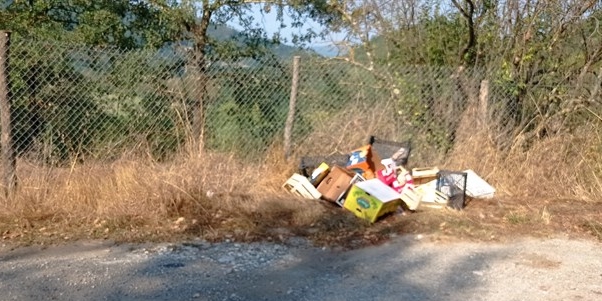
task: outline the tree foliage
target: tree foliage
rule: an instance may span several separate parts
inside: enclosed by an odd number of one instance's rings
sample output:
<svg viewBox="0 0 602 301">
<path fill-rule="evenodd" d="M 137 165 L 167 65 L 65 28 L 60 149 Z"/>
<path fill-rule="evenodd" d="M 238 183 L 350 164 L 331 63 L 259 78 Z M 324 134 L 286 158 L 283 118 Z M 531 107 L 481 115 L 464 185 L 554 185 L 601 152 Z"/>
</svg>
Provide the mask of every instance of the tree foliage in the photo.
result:
<svg viewBox="0 0 602 301">
<path fill-rule="evenodd" d="M 98 1 L 86 0 L 73 0 L 69 1 L 53 0 L 11 0 L 0 12 L 0 28 L 13 31 L 22 37 L 28 37 L 80 43 L 88 45 L 105 46 L 111 45 L 124 48 L 160 47 L 166 42 L 174 39 L 179 34 L 171 25 L 169 16 L 146 1 L 112 0 L 102 0 Z"/>
<path fill-rule="evenodd" d="M 203 0 L 199 1 L 141 0 L 92 1 L 88 0 L 11 0 L 0 4 L 0 28 L 14 31 L 13 63 L 11 75 L 15 97 L 16 138 L 20 154 L 43 152 L 43 161 L 57 165 L 73 158 L 103 156 L 117 149 L 134 145 L 146 145 L 153 157 L 161 158 L 177 150 L 187 141 L 195 140 L 209 130 L 206 141 L 209 147 L 225 148 L 215 141 L 224 141 L 227 136 L 235 138 L 231 144 L 241 142 L 261 148 L 266 146 L 271 138 L 279 133 L 287 108 L 288 69 L 277 60 L 271 65 L 264 60 L 271 57 L 271 46 L 284 41 L 280 36 L 269 37 L 253 20 L 252 11 L 260 3 L 265 11 L 276 10 L 283 25 L 285 12 L 292 17 L 289 26 L 301 27 L 306 17 L 326 24 L 337 19 L 327 0 L 261 1 Z M 234 20 L 246 29 L 226 39 L 210 35 L 210 29 L 224 28 Z M 321 33 L 310 31 L 291 38 L 301 46 Z M 240 68 L 240 63 L 262 61 L 268 65 L 257 68 Z M 210 96 L 210 86 L 218 89 L 219 97 Z M 252 100 L 238 93 L 255 95 Z M 235 70 L 220 68 L 223 63 Z M 122 52 L 123 49 L 139 49 L 132 52 Z M 232 74 L 232 78 L 226 80 L 225 74 Z M 212 110 L 212 116 L 207 117 L 207 110 Z M 178 88 L 181 94 L 172 94 Z"/>
<path fill-rule="evenodd" d="M 282 26 L 301 28 L 308 18 L 325 26 L 320 32 L 308 30 L 288 40 L 302 46 L 329 32 L 343 33 L 347 36 L 341 43 L 349 52 L 343 57 L 334 58 L 344 67 L 305 79 L 314 89 L 306 93 L 318 95 L 321 88 L 347 99 L 353 94 L 339 85 L 313 79 L 320 77 L 327 79 L 338 73 L 348 74 L 351 69 L 366 72 L 386 90 L 382 95 L 392 95 L 410 123 L 427 128 L 432 141 L 447 149 L 454 143 L 456 122 L 444 121 L 443 106 L 434 106 L 428 101 L 447 98 L 457 105 L 451 112 L 458 114 L 478 93 L 478 79 L 490 79 L 492 89 L 504 92 L 491 109 L 504 123 L 499 125 L 504 133 L 497 136 L 511 142 L 516 135 L 525 133 L 535 138 L 575 128 L 586 112 L 598 112 L 602 105 L 599 100 L 602 62 L 602 35 L 599 27 L 602 11 L 599 1 L 550 0 L 447 0 L 264 0 L 114 0 L 69 0 L 6 0 L 0 2 L 0 28 L 14 31 L 16 39 L 52 40 L 90 46 L 93 50 L 143 49 L 159 54 L 154 63 L 136 58 L 134 54 L 90 55 L 86 51 L 60 50 L 53 66 L 47 59 L 53 49 L 19 49 L 15 55 L 27 58 L 16 63 L 12 71 L 14 87 L 21 93 L 16 109 L 36 122 L 19 124 L 17 131 L 23 138 L 20 149 L 29 149 L 39 140 L 54 141 L 58 158 L 73 153 L 82 146 L 95 144 L 94 138 L 110 125 L 88 118 L 92 115 L 115 121 L 119 133 L 133 133 L 131 115 L 158 110 L 159 118 L 148 116 L 135 121 L 156 129 L 155 133 L 142 135 L 148 144 L 161 148 L 175 149 L 189 138 L 201 146 L 221 147 L 218 142 L 230 132 L 239 135 L 231 140 L 265 145 L 267 137 L 279 134 L 277 125 L 266 116 L 285 116 L 289 68 L 283 64 L 269 65 L 264 59 L 270 56 L 271 46 L 287 40 L 277 33 L 270 37 L 253 17 L 258 8 L 267 13 L 275 11 Z M 412 74 L 390 71 L 391 66 L 436 66 L 450 76 L 420 81 Z M 49 121 L 48 116 L 59 116 L 58 108 L 70 110 L 84 104 L 89 109 L 73 120 Z M 209 32 L 236 21 L 245 30 L 225 40 Z M 195 86 L 180 99 L 170 94 L 177 82 Z M 229 70 L 215 63 L 219 61 L 229 67 L 261 62 L 268 64 L 260 68 Z M 152 75 L 135 73 L 129 64 L 136 64 L 154 71 Z M 95 88 L 92 95 L 73 97 L 84 92 L 69 83 Z M 230 88 L 257 96 L 250 101 L 228 92 Z M 73 128 L 82 129 L 81 138 L 70 137 L 64 133 Z M 140 92 L 113 93 L 129 85 L 138 87 Z M 444 87 L 456 90 L 452 95 L 437 95 Z M 345 107 L 345 101 L 328 103 L 331 108 Z M 233 75 L 230 81 L 215 77 L 216 73 Z M 142 93 L 144 85 L 153 86 L 155 93 Z M 227 120 L 228 127 L 216 127 L 217 120 Z M 57 100 L 58 91 L 70 94 Z M 415 110 L 402 110 L 415 105 Z M 317 104 L 318 111 L 326 104 Z M 118 134 L 112 141 L 121 141 Z"/>
<path fill-rule="evenodd" d="M 411 0 L 390 1 L 378 0 L 345 1 L 343 6 L 338 7 L 343 18 L 341 25 L 349 34 L 345 42 L 350 52 L 349 59 L 366 67 L 367 71 L 379 72 L 378 67 L 385 68 L 393 64 L 432 65 L 457 68 L 457 76 L 463 72 L 459 66 L 487 71 L 487 78 L 492 80 L 492 88 L 505 95 L 494 103 L 503 104 L 492 109 L 505 123 L 500 125 L 508 135 L 503 138 L 507 141 L 520 134 L 535 138 L 573 129 L 576 116 L 583 116 L 579 112 L 589 111 L 600 108 L 598 85 L 600 81 L 599 71 L 602 66 L 602 33 L 599 29 L 602 4 L 595 0 L 580 1 L 566 0 L 510 0 L 506 1 L 486 0 L 453 0 L 445 1 Z M 478 93 L 478 89 L 457 81 L 457 89 L 463 93 L 462 98 L 468 101 Z M 394 84 L 405 79 L 390 77 L 388 81 L 392 89 L 398 88 Z M 401 107 L 406 105 L 407 99 L 399 99 Z"/>
</svg>

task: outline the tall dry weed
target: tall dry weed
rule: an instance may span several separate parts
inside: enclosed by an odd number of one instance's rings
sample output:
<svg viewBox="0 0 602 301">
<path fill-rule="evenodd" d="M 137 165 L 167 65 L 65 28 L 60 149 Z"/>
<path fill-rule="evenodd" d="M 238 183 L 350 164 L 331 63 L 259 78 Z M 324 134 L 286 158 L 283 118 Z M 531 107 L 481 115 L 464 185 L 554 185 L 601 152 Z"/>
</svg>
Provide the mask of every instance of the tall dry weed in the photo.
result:
<svg viewBox="0 0 602 301">
<path fill-rule="evenodd" d="M 336 114 L 328 116 L 316 116 L 311 122 L 314 130 L 309 134 L 297 148 L 297 154 L 302 155 L 319 155 L 342 154 L 347 153 L 358 147 L 367 143 L 368 139 L 371 135 L 375 135 L 392 139 L 398 132 L 395 125 L 399 122 L 395 118 L 395 112 L 392 111 L 393 106 L 381 105 L 376 106 L 372 104 L 361 101 L 357 101 Z"/>
<path fill-rule="evenodd" d="M 243 231 L 246 237 L 261 237 L 274 228 L 291 226 L 306 228 L 323 218 L 324 210 L 317 203 L 295 197 L 283 190 L 281 185 L 295 168 L 282 157 L 281 147 L 274 144 L 264 162 L 250 163 L 239 160 L 234 155 L 205 152 L 200 156 L 182 156 L 169 163 L 163 163 L 142 159 L 123 158 L 109 164 L 100 162 L 75 165 L 71 168 L 42 167 L 22 162 L 18 163 L 19 189 L 12 200 L 3 200 L 0 217 L 0 229 L 25 227 L 25 232 L 35 224 L 55 223 L 57 228 L 64 230 L 83 228 L 90 233 L 106 233 L 112 229 L 132 229 L 149 226 L 165 234 L 171 231 L 192 231 L 197 234 L 223 238 L 221 231 Z M 38 226 L 44 229 L 48 226 Z"/>
<path fill-rule="evenodd" d="M 479 119 L 476 107 L 472 106 L 467 109 L 459 128 L 456 142 L 446 161 L 445 167 L 457 170 L 472 169 L 488 180 L 496 188 L 499 193 L 512 196 L 529 196 L 561 198 L 578 198 L 588 200 L 602 200 L 602 159 L 599 155 L 602 148 L 602 140 L 600 131 L 594 124 L 586 125 L 571 133 L 560 133 L 538 139 L 526 148 L 523 144 L 524 135 L 520 135 L 514 140 L 510 149 L 503 149 L 497 148 L 493 138 L 496 132 L 489 127 L 491 120 Z"/>
</svg>

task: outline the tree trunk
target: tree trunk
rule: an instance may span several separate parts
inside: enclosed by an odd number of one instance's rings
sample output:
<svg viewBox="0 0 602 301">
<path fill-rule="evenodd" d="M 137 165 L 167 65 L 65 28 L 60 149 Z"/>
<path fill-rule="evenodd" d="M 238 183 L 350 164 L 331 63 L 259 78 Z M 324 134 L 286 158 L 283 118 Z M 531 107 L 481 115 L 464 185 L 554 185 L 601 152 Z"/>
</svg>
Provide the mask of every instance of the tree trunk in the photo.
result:
<svg viewBox="0 0 602 301">
<path fill-rule="evenodd" d="M 460 61 L 467 66 L 472 66 L 476 63 L 477 43 L 477 36 L 475 26 L 474 18 L 475 6 L 472 0 L 465 0 L 467 7 L 466 9 L 456 1 L 458 0 L 452 0 L 452 2 L 460 12 L 467 21 L 468 33 L 468 40 L 466 45 L 460 53 Z"/>
<path fill-rule="evenodd" d="M 206 63 L 206 48 L 208 41 L 207 32 L 213 12 L 208 1 L 203 3 L 203 11 L 201 19 L 199 23 L 194 23 L 191 27 L 195 40 L 194 51 L 191 68 L 193 72 L 192 73 L 195 78 L 196 86 L 194 92 L 195 99 L 193 101 L 192 110 L 193 114 L 192 123 L 192 137 L 193 149 L 200 154 L 204 148 L 206 117 L 206 92 L 207 88 Z"/>
</svg>

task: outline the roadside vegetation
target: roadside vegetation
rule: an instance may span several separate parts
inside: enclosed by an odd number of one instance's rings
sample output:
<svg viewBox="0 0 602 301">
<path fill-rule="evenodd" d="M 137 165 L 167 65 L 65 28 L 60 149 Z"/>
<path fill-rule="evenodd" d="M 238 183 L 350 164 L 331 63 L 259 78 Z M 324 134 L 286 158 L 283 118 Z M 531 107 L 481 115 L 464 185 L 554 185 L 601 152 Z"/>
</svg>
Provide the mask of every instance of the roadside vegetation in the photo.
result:
<svg viewBox="0 0 602 301">
<path fill-rule="evenodd" d="M 571 237 L 599 239 L 601 226 L 599 220 L 602 202 L 595 200 L 592 194 L 575 194 L 584 188 L 569 171 L 570 162 L 548 160 L 542 163 L 557 166 L 562 171 L 548 178 L 515 172 L 529 166 L 518 158 L 492 163 L 481 170 L 489 171 L 488 178 L 498 191 L 494 199 L 471 199 L 463 211 L 419 207 L 417 211 L 392 214 L 371 225 L 339 207 L 326 202 L 296 198 L 281 188 L 282 183 L 297 168 L 295 160 L 288 162 L 282 159 L 278 147 L 263 162 L 245 164 L 231 155 L 205 153 L 202 160 L 194 156 L 183 156 L 168 164 L 124 157 L 109 165 L 89 163 L 70 168 L 40 167 L 20 163 L 20 190 L 14 200 L 3 202 L 0 226 L 3 242 L 11 244 L 52 244 L 81 239 L 108 239 L 125 242 L 189 240 L 193 239 L 249 241 L 285 241 L 292 236 L 308 237 L 318 245 L 340 246 L 350 248 L 379 243 L 399 235 L 412 234 L 439 240 L 466 239 L 480 241 L 502 241 L 522 236 L 549 237 L 564 235 Z M 572 189 L 551 188 L 560 181 L 568 184 Z M 474 153 L 461 152 L 464 158 L 477 157 L 482 150 Z M 533 162 L 532 169 L 541 166 Z"/>
<path fill-rule="evenodd" d="M 56 243 L 79 239 L 106 239 L 132 241 L 196 239 L 249 241 L 258 240 L 284 241 L 291 236 L 305 236 L 319 244 L 353 247 L 382 242 L 397 235 L 414 234 L 441 240 L 460 239 L 499 241 L 522 235 L 547 236 L 562 235 L 601 239 L 602 199 L 602 104 L 601 100 L 602 35 L 598 27 L 602 16 L 600 1 L 487 1 L 483 0 L 421 1 L 265 1 L 253 4 L 242 1 L 39 1 L 10 1 L 0 5 L 0 29 L 13 31 L 10 74 L 18 184 L 16 191 L 0 200 L 0 235 L 9 244 Z M 425 209 L 388 216 L 371 226 L 329 203 L 294 198 L 280 186 L 297 169 L 299 157 L 310 154 L 346 153 L 360 146 L 373 134 L 395 141 L 411 140 L 413 147 L 408 167 L 436 166 L 453 170 L 473 169 L 498 190 L 494 199 L 469 201 L 464 211 Z M 292 156 L 285 161 L 283 135 L 289 104 L 292 54 L 302 56 L 297 108 L 292 135 Z M 281 12 L 279 21 L 300 31 L 287 40 L 279 35 L 269 36 L 252 16 L 259 8 L 265 13 Z M 306 47 L 320 35 L 331 32 L 346 32 L 338 57 L 323 58 Z M 304 31 L 298 28 L 310 19 L 322 25 L 323 32 Z M 232 19 L 240 23 L 240 33 L 227 27 Z M 295 44 L 282 53 L 282 41 Z"/>
</svg>

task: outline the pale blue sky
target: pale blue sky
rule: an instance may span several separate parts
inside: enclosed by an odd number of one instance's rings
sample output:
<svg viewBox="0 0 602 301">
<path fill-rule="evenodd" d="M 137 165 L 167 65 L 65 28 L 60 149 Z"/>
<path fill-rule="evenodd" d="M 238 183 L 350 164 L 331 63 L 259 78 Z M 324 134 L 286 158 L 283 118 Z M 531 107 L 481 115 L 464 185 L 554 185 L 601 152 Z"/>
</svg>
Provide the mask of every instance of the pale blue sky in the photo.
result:
<svg viewBox="0 0 602 301">
<path fill-rule="evenodd" d="M 277 15 L 275 7 L 268 13 L 264 12 L 261 5 L 253 5 L 253 16 L 258 26 L 266 31 L 269 38 L 275 33 L 280 32 L 281 37 L 286 38 L 288 42 L 285 44 L 292 45 L 291 41 L 293 33 L 301 33 L 311 28 L 315 32 L 320 32 L 324 29 L 319 23 L 314 22 L 309 18 L 305 19 L 303 28 L 290 28 L 291 18 L 287 14 L 285 9 L 284 16 L 284 21 L 287 26 L 286 28 L 281 28 L 280 23 L 277 19 Z M 345 37 L 344 34 L 331 34 L 325 39 L 312 41 L 311 47 L 324 47 L 333 45 L 333 41 L 337 42 L 341 41 Z M 238 30 L 242 30 L 243 29 L 234 21 L 229 25 Z"/>
</svg>

